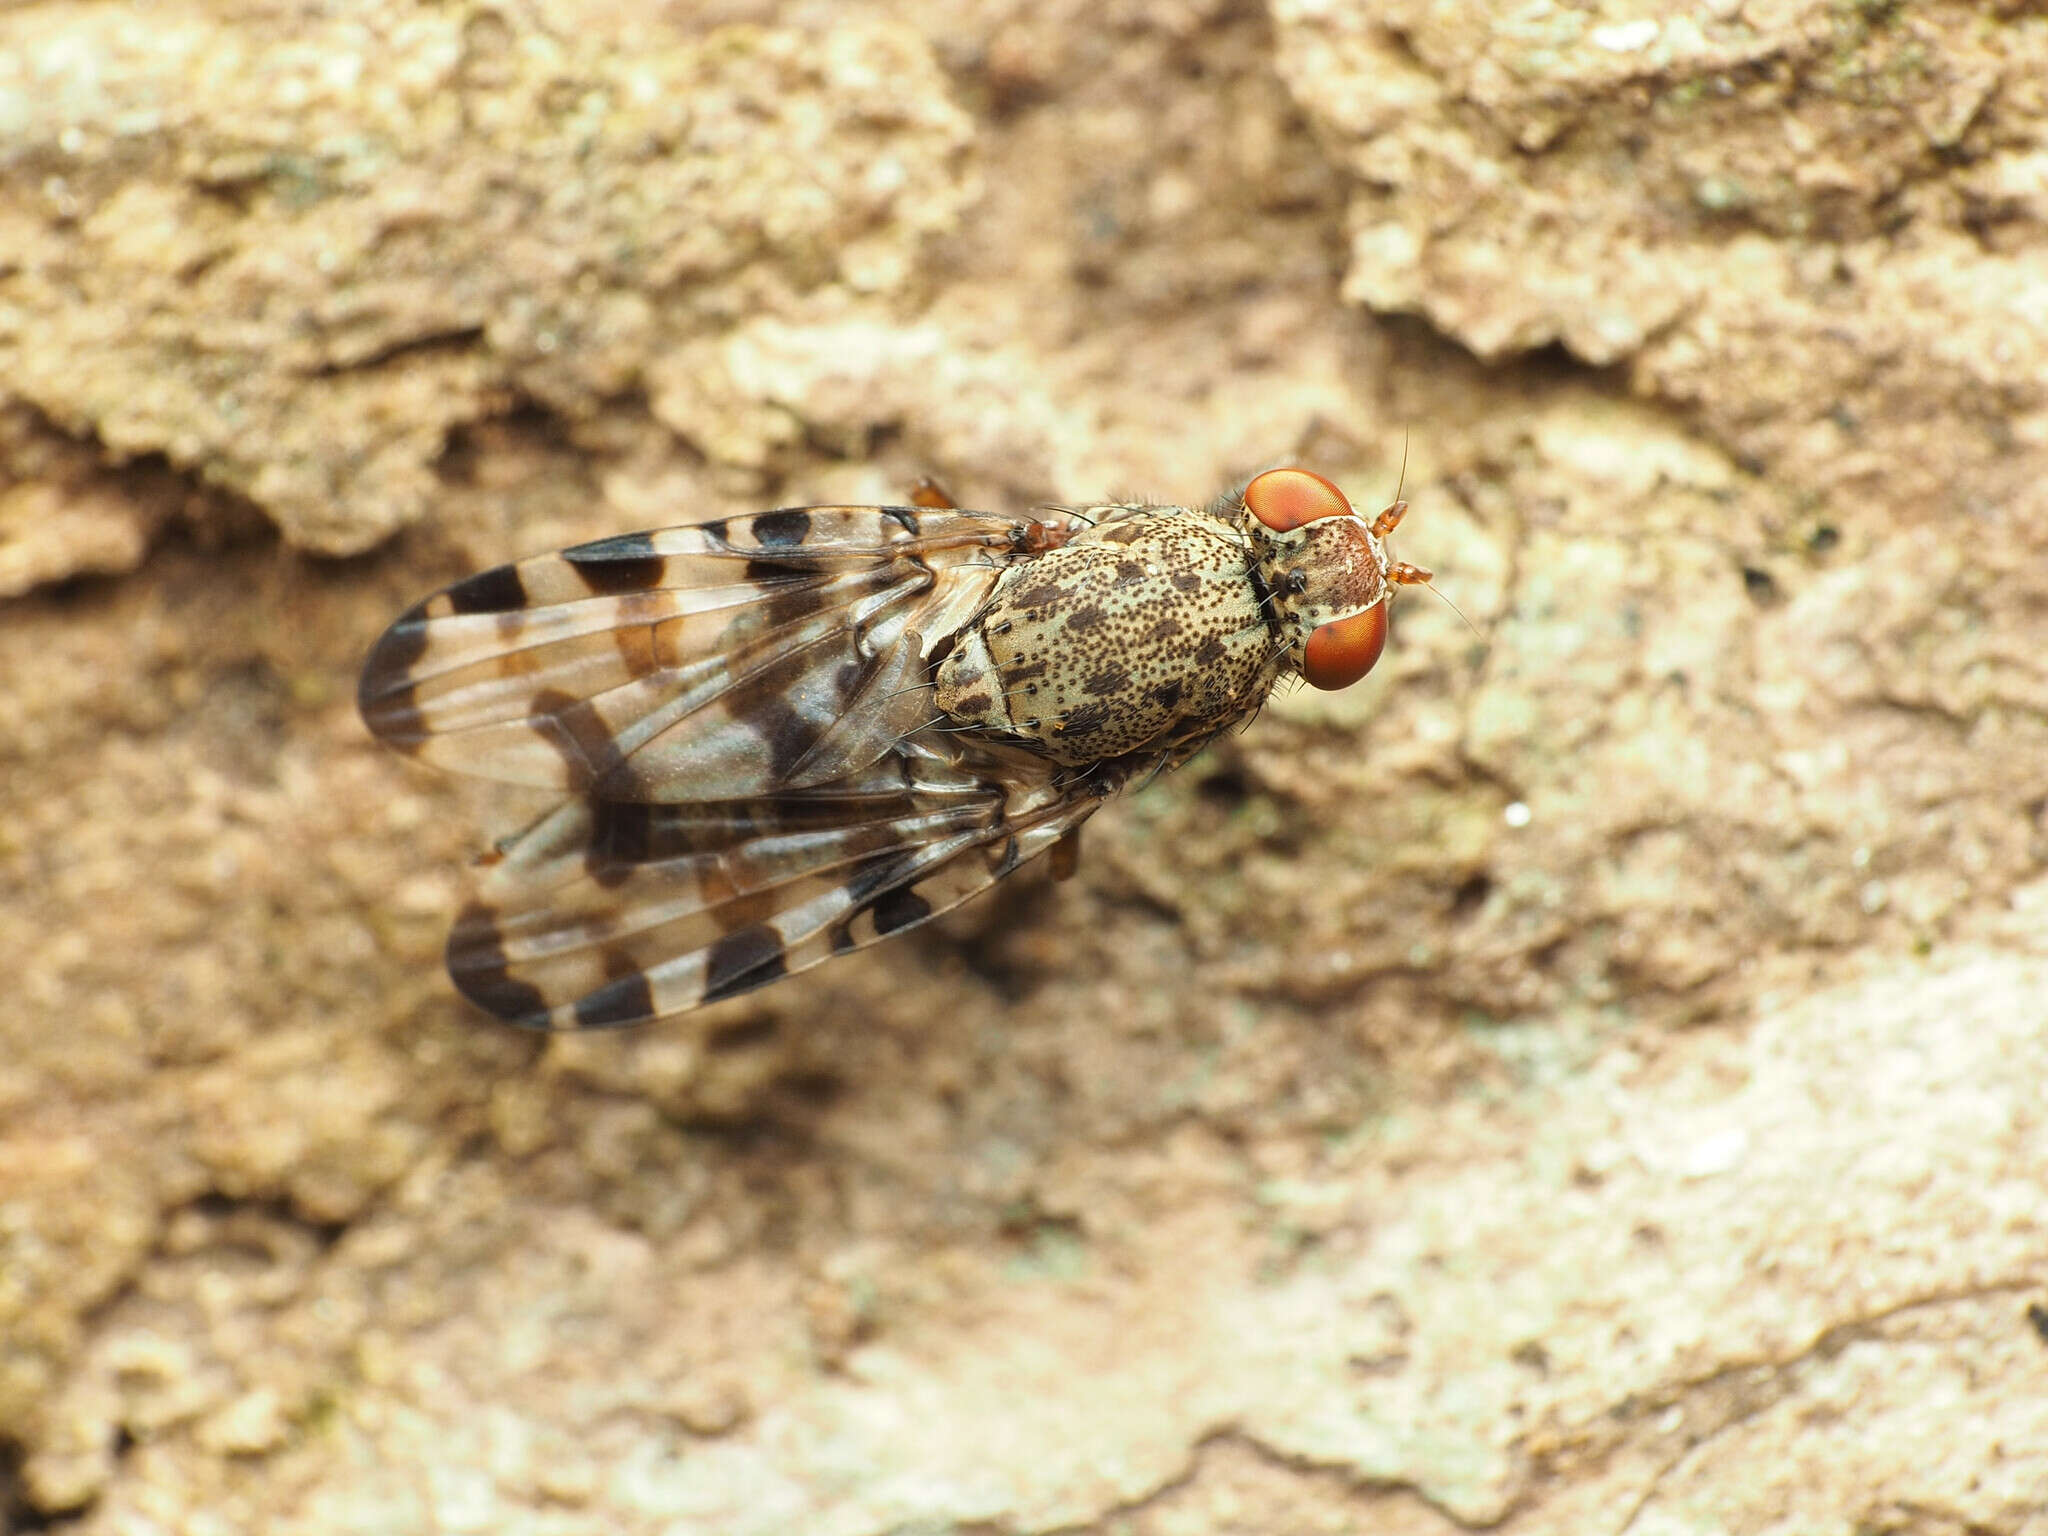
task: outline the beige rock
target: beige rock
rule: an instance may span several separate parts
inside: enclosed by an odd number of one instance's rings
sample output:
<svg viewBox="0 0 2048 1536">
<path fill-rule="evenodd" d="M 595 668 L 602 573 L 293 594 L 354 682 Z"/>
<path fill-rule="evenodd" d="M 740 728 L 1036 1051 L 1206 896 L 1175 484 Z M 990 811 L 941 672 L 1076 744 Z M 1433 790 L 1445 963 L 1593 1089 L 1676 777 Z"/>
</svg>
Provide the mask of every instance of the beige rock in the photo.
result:
<svg viewBox="0 0 2048 1536">
<path fill-rule="evenodd" d="M 2048 1531 L 2048 1200 L 2048 513 L 2045 27 L 2023 9 L 1741 2 L 1614 9 L 1222 0 L 364 4 L 323 9 L 41 1 L 0 11 L 0 587 L 0 1068 L 0 1517 L 81 1532 L 821 1533 L 968 1529 L 1133 1533 Z M 891 500 L 929 471 L 976 505 L 1127 491 L 1185 499 L 1287 458 L 1413 508 L 1396 541 L 1458 606 L 1404 598 L 1387 661 L 1354 691 L 1281 695 L 1250 731 L 1095 819 L 1074 882 L 1027 875 L 927 930 L 654 1031 L 544 1043 L 488 1027 L 451 997 L 438 958 L 463 862 L 534 809 L 378 754 L 352 709 L 363 649 L 406 603 L 482 563 L 627 528 L 812 500 Z"/>
</svg>

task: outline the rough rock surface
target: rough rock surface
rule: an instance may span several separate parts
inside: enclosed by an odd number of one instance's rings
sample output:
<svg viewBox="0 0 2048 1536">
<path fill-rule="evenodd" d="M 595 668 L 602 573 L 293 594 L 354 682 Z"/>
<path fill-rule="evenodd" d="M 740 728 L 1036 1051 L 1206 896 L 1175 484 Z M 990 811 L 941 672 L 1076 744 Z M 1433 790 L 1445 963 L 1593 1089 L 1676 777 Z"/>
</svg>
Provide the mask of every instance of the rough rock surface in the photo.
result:
<svg viewBox="0 0 2048 1536">
<path fill-rule="evenodd" d="M 298 548 L 355 554 L 428 511 L 449 432 L 524 400 L 573 431 L 648 392 L 648 361 L 807 293 L 874 296 L 903 286 L 921 237 L 951 224 L 972 197 L 971 124 L 950 99 L 928 47 L 909 29 L 851 21 L 822 33 L 736 26 L 706 31 L 570 5 L 423 7 L 382 0 L 288 21 L 263 7 L 30 5 L 6 20 L 0 98 L 8 174 L 0 206 L 0 365 L 18 397 L 123 459 L 154 455 L 258 504 Z"/>
<path fill-rule="evenodd" d="M 1722 0 L 1691 8 L 1207 0 L 473 0 L 308 7 L 34 1 L 0 9 L 0 1307 L 0 1524 L 76 1532 L 1091 1532 L 2048 1533 L 2048 19 L 2026 6 Z M 1372 502 L 1406 458 L 1401 546 L 1459 606 L 1404 599 L 1388 660 L 1356 690 L 1280 695 L 1251 730 L 1093 821 L 1075 882 L 1032 875 L 920 933 L 674 1024 L 623 1037 L 533 1041 L 468 1015 L 437 968 L 466 857 L 528 809 L 379 754 L 352 712 L 362 650 L 405 603 L 476 565 L 612 531 L 809 500 L 894 500 L 924 472 L 978 505 L 1134 491 L 1187 500 L 1272 461 L 1309 462 Z"/>
</svg>

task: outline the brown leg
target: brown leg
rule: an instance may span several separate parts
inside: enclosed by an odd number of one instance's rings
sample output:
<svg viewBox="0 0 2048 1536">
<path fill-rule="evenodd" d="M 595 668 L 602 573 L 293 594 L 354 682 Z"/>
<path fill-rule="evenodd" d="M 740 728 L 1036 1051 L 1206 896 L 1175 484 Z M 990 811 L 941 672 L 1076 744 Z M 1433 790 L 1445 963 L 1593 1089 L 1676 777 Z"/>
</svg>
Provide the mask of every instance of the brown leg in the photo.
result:
<svg viewBox="0 0 2048 1536">
<path fill-rule="evenodd" d="M 1049 853 L 1049 862 L 1051 875 L 1054 881 L 1064 881 L 1072 878 L 1079 868 L 1081 828 L 1075 827 L 1063 834 L 1052 847 Z"/>
<path fill-rule="evenodd" d="M 957 510 L 958 503 L 932 478 L 927 476 L 916 481 L 911 488 L 910 497 L 912 505 L 925 509 L 936 510 Z"/>
</svg>

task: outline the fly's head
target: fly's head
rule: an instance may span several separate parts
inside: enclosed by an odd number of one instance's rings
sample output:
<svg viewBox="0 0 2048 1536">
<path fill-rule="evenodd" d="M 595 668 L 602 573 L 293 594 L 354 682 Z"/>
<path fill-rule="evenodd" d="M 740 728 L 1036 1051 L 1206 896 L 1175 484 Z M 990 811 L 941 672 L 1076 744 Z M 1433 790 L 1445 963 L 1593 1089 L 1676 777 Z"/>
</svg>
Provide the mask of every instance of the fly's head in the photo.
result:
<svg viewBox="0 0 2048 1536">
<path fill-rule="evenodd" d="M 1385 543 L 1408 506 L 1398 500 L 1368 524 L 1333 482 L 1302 468 L 1282 468 L 1261 473 L 1244 488 L 1242 502 L 1259 572 L 1289 648 L 1289 661 L 1313 687 L 1337 690 L 1357 681 L 1377 662 L 1387 639 L 1389 598 L 1396 587 L 1429 582 L 1429 570 L 1389 559 Z"/>
</svg>

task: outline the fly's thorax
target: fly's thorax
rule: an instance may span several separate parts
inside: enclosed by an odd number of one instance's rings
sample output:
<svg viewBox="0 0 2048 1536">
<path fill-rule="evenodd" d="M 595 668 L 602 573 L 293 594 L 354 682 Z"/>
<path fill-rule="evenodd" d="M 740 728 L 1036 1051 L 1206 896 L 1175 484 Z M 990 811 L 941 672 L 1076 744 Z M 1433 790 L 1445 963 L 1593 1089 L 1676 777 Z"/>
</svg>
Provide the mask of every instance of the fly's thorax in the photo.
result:
<svg viewBox="0 0 2048 1536">
<path fill-rule="evenodd" d="M 1259 701 L 1272 678 L 1277 648 L 1249 572 L 1250 547 L 1237 526 L 1205 513 L 1162 507 L 1125 513 L 1043 554 L 1019 561 L 1001 576 L 981 619 L 960 635 L 936 672 L 936 702 L 956 722 L 1028 739 L 1056 762 L 1079 767 L 1218 730 Z"/>
</svg>

